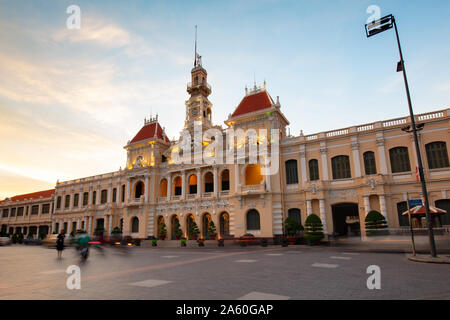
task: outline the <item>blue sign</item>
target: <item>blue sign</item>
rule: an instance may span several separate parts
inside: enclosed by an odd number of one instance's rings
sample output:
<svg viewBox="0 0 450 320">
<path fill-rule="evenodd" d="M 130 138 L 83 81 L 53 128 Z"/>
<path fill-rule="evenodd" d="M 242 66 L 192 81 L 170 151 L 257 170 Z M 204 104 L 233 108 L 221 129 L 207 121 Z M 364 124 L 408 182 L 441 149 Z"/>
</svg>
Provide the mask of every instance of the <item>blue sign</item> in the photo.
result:
<svg viewBox="0 0 450 320">
<path fill-rule="evenodd" d="M 409 204 L 411 208 L 418 206 L 422 206 L 423 205 L 422 200 L 409 200 Z"/>
</svg>

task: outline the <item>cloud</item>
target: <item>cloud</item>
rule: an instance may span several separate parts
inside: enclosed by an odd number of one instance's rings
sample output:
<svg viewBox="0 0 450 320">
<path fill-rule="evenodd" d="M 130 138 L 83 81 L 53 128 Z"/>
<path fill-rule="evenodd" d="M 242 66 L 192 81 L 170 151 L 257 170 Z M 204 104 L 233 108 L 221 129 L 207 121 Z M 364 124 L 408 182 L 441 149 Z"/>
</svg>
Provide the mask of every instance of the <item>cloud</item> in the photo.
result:
<svg viewBox="0 0 450 320">
<path fill-rule="evenodd" d="M 98 17 L 95 18 L 83 17 L 82 24 L 80 29 L 72 29 L 64 28 L 55 33 L 52 38 L 56 41 L 68 41 L 72 43 L 88 42 L 105 46 L 110 48 L 121 47 L 128 45 L 133 42 L 133 36 L 128 31 L 113 23 L 109 23 Z"/>
</svg>

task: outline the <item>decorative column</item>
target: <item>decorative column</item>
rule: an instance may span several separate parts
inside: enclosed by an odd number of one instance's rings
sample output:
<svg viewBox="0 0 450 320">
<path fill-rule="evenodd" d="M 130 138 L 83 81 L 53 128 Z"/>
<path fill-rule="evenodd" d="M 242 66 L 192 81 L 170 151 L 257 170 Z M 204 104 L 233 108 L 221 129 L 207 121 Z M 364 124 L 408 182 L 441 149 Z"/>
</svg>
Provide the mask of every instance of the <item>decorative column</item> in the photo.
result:
<svg viewBox="0 0 450 320">
<path fill-rule="evenodd" d="M 144 191 L 145 197 L 145 202 L 147 203 L 149 200 L 149 178 L 146 174 L 145 179 L 145 187 Z"/>
<path fill-rule="evenodd" d="M 201 171 L 200 169 L 197 169 L 197 198 L 200 199 L 201 197 L 202 184 Z"/>
<path fill-rule="evenodd" d="M 96 199 L 96 205 L 99 205 L 100 203 L 100 196 L 101 192 L 100 185 L 97 186 Z"/>
<path fill-rule="evenodd" d="M 72 191 L 69 196 L 69 210 L 72 211 L 73 209 L 73 207 L 74 195 Z"/>
<path fill-rule="evenodd" d="M 387 223 L 388 221 L 386 209 L 386 204 L 385 195 L 379 195 L 380 206 L 381 214 L 385 217 L 386 221 Z"/>
<path fill-rule="evenodd" d="M 369 213 L 371 209 L 370 207 L 370 203 L 369 196 L 365 196 L 363 197 L 364 201 L 365 215 L 366 217 L 368 213 Z"/>
<path fill-rule="evenodd" d="M 235 193 L 236 195 L 239 191 L 239 165 L 237 162 L 235 165 Z"/>
<path fill-rule="evenodd" d="M 130 182 L 131 181 L 127 180 L 126 189 L 125 202 L 128 203 L 130 195 Z"/>
<path fill-rule="evenodd" d="M 111 235 L 112 227 L 112 217 L 113 219 L 112 215 L 109 215 L 109 220 L 108 231 L 108 235 Z"/>
<path fill-rule="evenodd" d="M 67 232 L 67 234 L 70 234 L 72 231 L 72 219 L 70 218 L 67 223 L 68 223 Z"/>
<path fill-rule="evenodd" d="M 88 224 L 88 234 L 91 235 L 92 220 L 92 216 L 89 216 L 88 221 L 89 221 Z"/>
<path fill-rule="evenodd" d="M 376 143 L 377 141 L 378 154 L 380 165 L 381 174 L 388 174 L 387 164 L 386 160 L 385 145 L 384 139 L 382 135 L 383 134 L 377 134 L 377 138 Z"/>
<path fill-rule="evenodd" d="M 112 203 L 112 183 L 109 183 L 108 186 L 108 192 L 107 199 L 107 203 Z"/>
<path fill-rule="evenodd" d="M 359 144 L 356 139 L 357 138 L 352 138 L 352 142 L 351 146 L 353 155 L 353 159 L 355 170 L 355 176 L 356 178 L 361 177 L 361 168 L 359 152 Z"/>
<path fill-rule="evenodd" d="M 320 150 L 321 155 L 322 169 L 322 173 L 323 179 L 324 181 L 328 181 L 329 179 L 328 164 L 327 159 L 327 150 L 326 146 L 322 146 L 322 144 Z"/>
<path fill-rule="evenodd" d="M 77 221 L 77 230 L 81 229 L 80 223 L 81 224 L 80 218 L 78 218 Z"/>
<path fill-rule="evenodd" d="M 213 168 L 213 172 L 214 178 L 213 176 L 214 188 L 214 197 L 217 197 L 218 193 L 218 179 L 217 168 L 215 165 Z"/>
<path fill-rule="evenodd" d="M 301 145 L 300 148 L 300 163 L 302 182 L 302 186 L 304 187 L 307 181 L 307 175 L 306 160 L 306 156 L 305 145 Z"/>
<path fill-rule="evenodd" d="M 167 177 L 167 200 L 170 201 L 171 197 L 171 191 L 172 187 L 171 174 L 169 173 Z"/>
<path fill-rule="evenodd" d="M 82 207 L 84 194 L 83 190 L 84 191 L 81 187 L 79 191 L 78 205 L 78 209 L 81 209 Z M 78 228 L 79 230 L 79 225 Z"/>
<path fill-rule="evenodd" d="M 320 210 L 320 214 L 323 226 L 323 231 L 325 235 L 327 232 L 326 220 L 325 209 L 325 203 L 324 199 L 320 199 L 319 202 Z"/>
<path fill-rule="evenodd" d="M 182 188 L 181 199 L 184 200 L 185 198 L 186 192 L 185 188 L 186 190 L 186 175 L 185 170 L 182 170 Z"/>
<path fill-rule="evenodd" d="M 312 207 L 311 200 L 307 200 L 306 203 L 307 201 L 307 216 L 309 216 L 312 212 Z"/>
</svg>

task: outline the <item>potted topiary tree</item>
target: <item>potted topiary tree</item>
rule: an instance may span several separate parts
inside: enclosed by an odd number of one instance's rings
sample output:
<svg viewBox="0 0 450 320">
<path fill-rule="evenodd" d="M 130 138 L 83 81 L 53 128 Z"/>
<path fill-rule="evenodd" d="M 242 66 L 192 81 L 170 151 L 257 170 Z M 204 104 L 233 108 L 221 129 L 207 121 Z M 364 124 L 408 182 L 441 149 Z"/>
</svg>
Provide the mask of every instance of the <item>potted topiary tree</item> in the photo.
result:
<svg viewBox="0 0 450 320">
<path fill-rule="evenodd" d="M 215 240 L 217 234 L 216 229 L 216 228 L 213 221 L 210 221 L 208 226 L 207 235 L 210 240 Z"/>
<path fill-rule="evenodd" d="M 199 229 L 195 221 L 191 220 L 190 223 L 190 231 L 189 238 L 195 240 L 197 240 L 200 233 Z"/>
<path fill-rule="evenodd" d="M 310 214 L 307 218 L 305 222 L 305 230 L 304 237 L 310 246 L 311 245 L 312 245 L 320 243 L 320 240 L 324 238 L 323 227 L 323 225 L 320 218 L 315 214 Z"/>
<path fill-rule="evenodd" d="M 294 245 L 297 241 L 299 236 L 299 232 L 303 230 L 304 229 L 302 225 L 294 219 L 290 217 L 287 217 L 284 224 L 286 235 L 287 233 L 289 243 L 290 245 Z"/>
<path fill-rule="evenodd" d="M 167 235 L 167 231 L 165 223 L 161 223 L 159 227 L 159 233 L 158 235 L 160 240 L 164 240 L 165 239 Z"/>
<path fill-rule="evenodd" d="M 371 210 L 367 215 L 365 219 L 365 224 L 367 236 L 386 235 L 390 234 L 389 233 L 387 223 L 385 217 L 379 212 L 375 210 Z"/>
<path fill-rule="evenodd" d="M 183 233 L 180 227 L 180 223 L 177 221 L 175 221 L 174 228 L 174 233 L 176 240 L 180 240 Z"/>
<path fill-rule="evenodd" d="M 156 247 L 157 245 L 157 238 L 153 237 L 152 238 L 152 246 Z"/>
<path fill-rule="evenodd" d="M 186 247 L 186 238 L 184 237 L 182 237 L 180 241 L 181 241 L 181 245 L 182 247 Z"/>
</svg>

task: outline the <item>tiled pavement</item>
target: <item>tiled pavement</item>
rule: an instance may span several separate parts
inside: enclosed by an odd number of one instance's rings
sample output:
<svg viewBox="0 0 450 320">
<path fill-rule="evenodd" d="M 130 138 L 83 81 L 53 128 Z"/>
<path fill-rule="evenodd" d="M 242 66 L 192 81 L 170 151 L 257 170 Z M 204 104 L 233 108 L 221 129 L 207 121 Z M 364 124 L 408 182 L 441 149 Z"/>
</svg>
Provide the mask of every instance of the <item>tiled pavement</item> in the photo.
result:
<svg viewBox="0 0 450 320">
<path fill-rule="evenodd" d="M 55 250 L 32 246 L 14 245 L 9 247 L 0 247 L 0 299 L 195 299 L 207 300 L 238 299 L 270 300 L 275 299 L 414 299 L 429 298 L 450 299 L 450 265 L 425 264 L 408 261 L 403 254 L 366 253 L 346 252 L 339 248 L 296 246 L 283 247 L 208 248 L 131 248 L 128 253 L 107 248 L 103 255 L 93 250 L 87 262 L 81 265 L 74 249 L 64 250 L 62 260 L 57 260 Z M 81 267 L 81 290 L 70 290 L 66 288 L 66 280 L 70 276 L 64 272 L 68 266 L 76 264 Z M 378 265 L 381 269 L 381 290 L 369 290 L 365 284 L 370 275 L 366 273 L 368 265 Z"/>
</svg>

